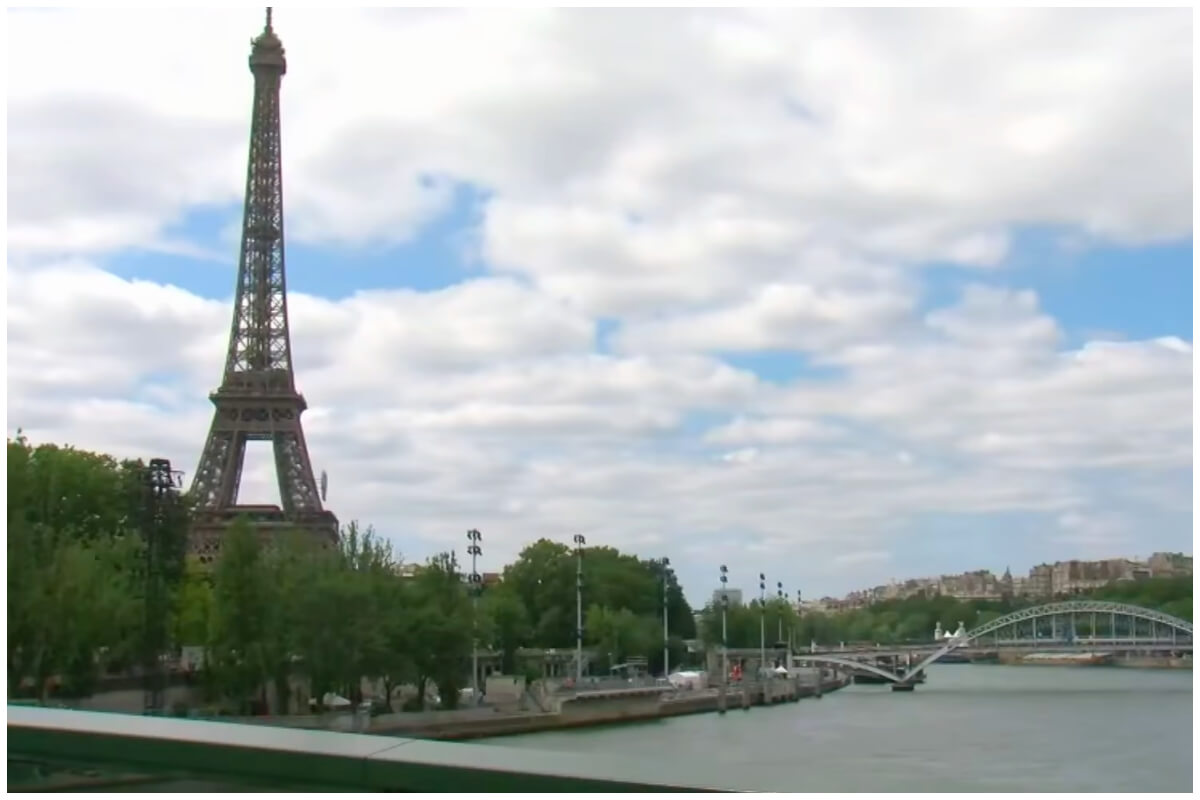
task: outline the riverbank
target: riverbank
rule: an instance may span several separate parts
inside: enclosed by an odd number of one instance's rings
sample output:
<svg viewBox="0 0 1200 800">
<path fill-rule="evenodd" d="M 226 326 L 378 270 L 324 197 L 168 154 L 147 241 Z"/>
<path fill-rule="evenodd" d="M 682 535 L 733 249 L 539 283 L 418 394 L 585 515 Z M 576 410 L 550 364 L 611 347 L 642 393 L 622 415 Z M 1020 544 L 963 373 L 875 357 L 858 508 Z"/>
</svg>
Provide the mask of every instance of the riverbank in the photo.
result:
<svg viewBox="0 0 1200 800">
<path fill-rule="evenodd" d="M 782 681 L 769 684 L 727 689 L 723 701 L 720 689 L 702 689 L 664 694 L 660 689 L 631 689 L 618 692 L 586 693 L 559 699 L 554 709 L 547 711 L 506 712 L 472 709 L 465 715 L 454 716 L 457 712 L 432 712 L 426 715 L 398 714 L 375 717 L 361 731 L 373 734 L 452 741 L 459 741 L 651 721 L 673 717 L 738 709 L 748 710 L 756 706 L 792 702 L 833 692 L 848 685 L 848 679 L 826 678 L 820 685 L 791 682 L 786 687 Z"/>
<path fill-rule="evenodd" d="M 1189 658 L 1154 655 L 1122 655 L 1108 652 L 1096 653 L 1044 653 L 1019 653 L 1003 654 L 994 662 L 1003 665 L 1088 667 L 1117 667 L 1135 669 L 1176 670 L 1191 670 L 1193 660 Z"/>
</svg>

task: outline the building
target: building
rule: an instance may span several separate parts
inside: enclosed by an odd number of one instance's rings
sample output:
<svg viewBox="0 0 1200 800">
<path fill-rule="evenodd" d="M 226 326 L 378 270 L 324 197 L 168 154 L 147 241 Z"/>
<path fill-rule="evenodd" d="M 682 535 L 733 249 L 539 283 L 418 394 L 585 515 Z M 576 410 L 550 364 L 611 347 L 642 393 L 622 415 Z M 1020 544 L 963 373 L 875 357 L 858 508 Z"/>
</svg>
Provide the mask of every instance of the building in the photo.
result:
<svg viewBox="0 0 1200 800">
<path fill-rule="evenodd" d="M 892 580 L 888 584 L 851 592 L 841 599 L 821 598 L 821 607 L 832 611 L 851 610 L 887 600 L 899 600 L 921 595 L 939 595 L 962 600 L 999 600 L 1011 597 L 1038 599 L 1089 592 L 1116 581 L 1142 580 L 1154 576 L 1190 576 L 1192 572 L 1192 557 L 1181 553 L 1153 553 L 1147 561 L 1125 558 L 1115 558 L 1092 561 L 1071 560 L 1038 565 L 1030 569 L 1027 577 L 1013 576 L 1009 568 L 998 578 L 989 570 L 978 570 L 933 578 L 908 579 L 902 582 Z"/>
<path fill-rule="evenodd" d="M 957 575 L 942 576 L 938 579 L 937 588 L 937 594 L 963 600 L 1000 600 L 1004 594 L 1001 582 L 990 570 L 978 570 Z"/>
<path fill-rule="evenodd" d="M 741 605 L 743 601 L 742 590 L 735 588 L 728 588 L 726 589 L 718 589 L 714 590 L 712 598 L 712 603 L 714 607 L 720 607 L 723 595 L 728 598 L 728 604 L 731 606 Z"/>
<path fill-rule="evenodd" d="M 1173 553 L 1159 552 L 1151 555 L 1146 565 L 1151 575 L 1156 577 L 1183 576 L 1189 576 L 1193 573 L 1192 565 L 1193 557 L 1180 553 Z"/>
<path fill-rule="evenodd" d="M 1053 566 L 1048 564 L 1042 564 L 1031 568 L 1025 587 L 1025 595 L 1033 597 L 1050 597 L 1053 590 Z"/>
</svg>

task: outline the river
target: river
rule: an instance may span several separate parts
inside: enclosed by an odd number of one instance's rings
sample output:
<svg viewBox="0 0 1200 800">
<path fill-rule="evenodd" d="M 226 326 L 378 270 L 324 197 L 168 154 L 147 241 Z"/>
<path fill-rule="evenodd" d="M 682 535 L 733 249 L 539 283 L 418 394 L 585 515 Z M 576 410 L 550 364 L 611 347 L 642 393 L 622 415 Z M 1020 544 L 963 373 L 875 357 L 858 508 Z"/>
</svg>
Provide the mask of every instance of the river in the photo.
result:
<svg viewBox="0 0 1200 800">
<path fill-rule="evenodd" d="M 655 722 L 498 738 L 485 743 L 511 747 L 627 756 L 642 762 L 651 759 L 667 764 L 663 777 L 686 779 L 690 771 L 722 775 L 725 784 L 741 788 L 784 791 L 963 792 L 1190 792 L 1192 788 L 1192 671 L 1046 666 L 936 665 L 913 693 L 892 693 L 887 686 L 852 686 L 824 697 L 776 706 L 673 718 Z"/>
</svg>

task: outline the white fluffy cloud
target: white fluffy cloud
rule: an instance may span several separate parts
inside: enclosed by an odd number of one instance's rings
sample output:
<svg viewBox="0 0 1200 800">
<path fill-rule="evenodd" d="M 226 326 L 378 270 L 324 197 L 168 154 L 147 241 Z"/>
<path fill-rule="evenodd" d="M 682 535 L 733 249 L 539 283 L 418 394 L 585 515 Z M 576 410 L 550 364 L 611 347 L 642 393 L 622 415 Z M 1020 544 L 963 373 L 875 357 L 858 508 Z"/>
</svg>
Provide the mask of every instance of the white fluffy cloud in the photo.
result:
<svg viewBox="0 0 1200 800">
<path fill-rule="evenodd" d="M 749 575 L 768 562 L 830 592 L 846 588 L 836 574 L 881 573 L 898 538 L 919 536 L 924 515 L 1037 514 L 1070 552 L 1092 531 L 1095 547 L 1158 546 L 1128 523 L 1139 514 L 1191 509 L 1180 475 L 1191 465 L 1191 342 L 1175 339 L 1072 343 L 1030 290 L 971 287 L 956 302 L 924 312 L 922 262 L 951 262 L 965 269 L 1000 269 L 1020 225 L 1057 226 L 1090 240 L 1140 244 L 1191 235 L 1191 28 L 1185 11 L 821 12 L 291 11 L 275 17 L 290 59 L 283 104 L 288 232 L 294 239 L 337 247 L 382 246 L 415 237 L 464 184 L 485 193 L 476 244 L 486 275 L 436 292 L 369 288 L 339 300 L 292 294 L 293 341 L 313 461 L 330 472 L 334 510 L 377 524 L 418 557 L 472 525 L 486 529 L 492 558 L 510 557 L 524 540 L 585 530 L 591 538 L 652 553 L 679 551 L 685 576 L 699 596 L 708 566 L 723 561 Z M 177 225 L 188 212 L 235 205 L 241 192 L 250 81 L 244 58 L 260 22 L 255 12 L 36 11 L 9 15 L 9 424 L 35 436 L 128 454 L 164 453 L 190 469 L 201 445 L 228 338 L 229 304 L 156 282 L 125 280 L 104 270 L 105 259 L 132 248 L 209 250 L 214 243 L 184 241 Z M 796 352 L 825 371 L 776 386 L 722 360 L 727 353 Z M 248 494 L 266 491 L 268 459 L 250 465 Z M 600 348 L 601 320 L 617 326 Z"/>
</svg>

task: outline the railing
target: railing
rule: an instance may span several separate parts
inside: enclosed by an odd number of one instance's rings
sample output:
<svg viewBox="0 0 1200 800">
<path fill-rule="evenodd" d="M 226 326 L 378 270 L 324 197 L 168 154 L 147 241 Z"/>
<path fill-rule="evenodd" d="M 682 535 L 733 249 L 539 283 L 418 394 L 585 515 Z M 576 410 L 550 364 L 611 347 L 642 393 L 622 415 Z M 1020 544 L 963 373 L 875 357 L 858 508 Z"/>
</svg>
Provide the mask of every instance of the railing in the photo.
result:
<svg viewBox="0 0 1200 800">
<path fill-rule="evenodd" d="M 627 689 L 661 688 L 668 691 L 671 687 L 667 679 L 648 676 L 641 676 L 634 678 L 604 677 L 583 677 L 577 685 L 572 681 L 565 681 L 557 685 L 552 691 L 556 694 L 575 694 L 601 691 L 608 692 Z"/>
<path fill-rule="evenodd" d="M 260 727 L 240 724 L 14 706 L 8 706 L 9 791 L 35 788 L 41 774 L 44 788 L 76 788 L 44 784 L 44 775 L 56 765 L 82 766 L 99 773 L 107 772 L 114 783 L 143 783 L 142 790 L 181 791 L 234 791 L 252 786 L 280 790 L 436 791 L 455 792 L 611 792 L 734 791 L 751 787 L 728 787 L 722 775 L 701 765 L 689 766 L 686 775 L 672 772 L 673 765 L 656 760 L 644 762 L 608 758 L 596 754 L 551 753 L 489 745 L 471 745 L 331 732 Z"/>
</svg>

